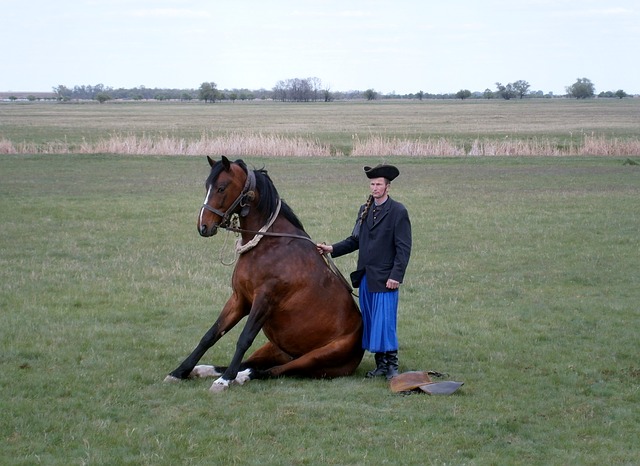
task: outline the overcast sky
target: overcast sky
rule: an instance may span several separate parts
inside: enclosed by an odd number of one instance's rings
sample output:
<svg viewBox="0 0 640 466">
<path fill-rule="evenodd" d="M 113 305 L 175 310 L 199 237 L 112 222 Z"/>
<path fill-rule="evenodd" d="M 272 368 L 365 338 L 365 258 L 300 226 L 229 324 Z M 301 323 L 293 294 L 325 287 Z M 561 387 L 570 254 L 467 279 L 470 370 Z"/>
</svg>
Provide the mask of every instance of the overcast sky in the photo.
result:
<svg viewBox="0 0 640 466">
<path fill-rule="evenodd" d="M 0 35 L 0 91 L 48 91 L 60 84 L 70 87 L 85 84 L 130 88 L 134 87 L 196 89 L 205 81 L 214 81 L 221 88 L 271 89 L 280 79 L 317 77 L 332 91 L 364 90 L 372 88 L 381 93 L 446 93 L 466 89 L 473 91 L 495 90 L 496 80 L 504 84 L 522 79 L 529 82 L 532 90 L 565 94 L 565 88 L 584 76 L 594 83 L 596 92 L 621 89 L 629 93 L 640 93 L 640 0 L 193 0 L 2 0 Z"/>
</svg>

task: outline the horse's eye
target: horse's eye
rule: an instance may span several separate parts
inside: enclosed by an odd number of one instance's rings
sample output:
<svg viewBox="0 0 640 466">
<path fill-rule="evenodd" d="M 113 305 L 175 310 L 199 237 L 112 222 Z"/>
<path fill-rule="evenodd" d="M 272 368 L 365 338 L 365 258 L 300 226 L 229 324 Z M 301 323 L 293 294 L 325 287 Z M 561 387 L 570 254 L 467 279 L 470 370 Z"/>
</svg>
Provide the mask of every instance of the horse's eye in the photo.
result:
<svg viewBox="0 0 640 466">
<path fill-rule="evenodd" d="M 220 186 L 217 188 L 217 192 L 220 193 L 224 192 L 225 188 L 224 186 Z"/>
</svg>

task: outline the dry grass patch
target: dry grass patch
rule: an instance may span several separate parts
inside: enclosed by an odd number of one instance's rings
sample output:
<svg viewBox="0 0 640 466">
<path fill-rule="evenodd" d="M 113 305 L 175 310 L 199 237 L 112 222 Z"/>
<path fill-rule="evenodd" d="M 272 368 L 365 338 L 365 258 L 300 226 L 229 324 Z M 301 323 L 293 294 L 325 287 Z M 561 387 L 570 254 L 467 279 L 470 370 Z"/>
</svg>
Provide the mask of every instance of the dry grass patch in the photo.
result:
<svg viewBox="0 0 640 466">
<path fill-rule="evenodd" d="M 464 148 L 457 145 L 450 140 L 444 138 L 421 140 L 422 139 L 414 140 L 375 136 L 362 140 L 356 134 L 354 141 L 352 155 L 357 156 L 397 155 L 420 156 L 461 156 L 466 155 Z"/>
<path fill-rule="evenodd" d="M 56 141 L 38 145 L 32 142 L 13 143 L 6 139 L 0 139 L 0 154 L 95 154 L 102 153 L 132 155 L 220 155 L 233 154 L 239 156 L 294 156 L 298 157 L 319 156 L 341 156 L 345 154 L 330 145 L 300 137 L 290 137 L 275 135 L 233 133 L 224 136 L 202 135 L 198 140 L 165 136 L 135 135 L 112 135 L 108 138 L 92 142 L 84 141 L 79 144 Z M 374 136 L 363 139 L 354 134 L 351 156 L 429 156 L 433 157 L 468 156 L 627 156 L 640 154 L 640 140 L 634 139 L 624 140 L 593 135 L 584 135 L 581 142 L 563 147 L 546 138 L 523 139 L 511 139 L 507 136 L 500 140 L 486 139 L 475 139 L 470 144 L 458 143 L 448 138 L 420 139 Z"/>
<path fill-rule="evenodd" d="M 276 156 L 327 156 L 332 155 L 329 146 L 321 144 L 317 141 L 304 139 L 299 137 L 290 138 L 280 135 L 246 134 L 233 133 L 225 136 L 212 136 L 203 134 L 199 140 L 191 141 L 181 138 L 140 136 L 132 135 L 123 136 L 114 135 L 107 139 L 101 140 L 94 144 L 83 144 L 80 149 L 80 153 L 104 153 L 150 155 L 215 155 L 232 154 L 242 156 L 256 156 L 266 154 Z"/>
<path fill-rule="evenodd" d="M 104 153 L 134 155 L 215 155 L 232 154 L 242 156 L 255 156 L 267 154 L 274 156 L 331 156 L 331 148 L 314 140 L 309 140 L 298 137 L 290 138 L 278 135 L 248 134 L 249 135 L 235 133 L 224 136 L 211 136 L 203 134 L 199 140 L 192 140 L 163 136 L 133 135 L 113 135 L 108 138 L 92 142 L 84 141 L 78 145 L 61 142 L 54 142 L 42 145 L 27 142 L 14 144 L 5 139 L 0 140 L 0 153 L 9 154 L 27 153 L 58 154 L 78 153 L 87 154 Z"/>
<path fill-rule="evenodd" d="M 421 140 L 415 140 L 375 136 L 362 140 L 358 137 L 354 137 L 353 156 L 376 156 L 381 155 L 404 156 L 582 156 L 587 155 L 594 156 L 624 156 L 640 154 L 640 140 L 630 140 L 608 139 L 603 136 L 585 135 L 581 143 L 564 147 L 553 143 L 550 139 L 538 138 L 527 140 L 511 139 L 507 136 L 501 140 L 481 139 L 474 139 L 469 149 L 463 144 L 457 144 L 451 140 L 444 138 Z"/>
</svg>

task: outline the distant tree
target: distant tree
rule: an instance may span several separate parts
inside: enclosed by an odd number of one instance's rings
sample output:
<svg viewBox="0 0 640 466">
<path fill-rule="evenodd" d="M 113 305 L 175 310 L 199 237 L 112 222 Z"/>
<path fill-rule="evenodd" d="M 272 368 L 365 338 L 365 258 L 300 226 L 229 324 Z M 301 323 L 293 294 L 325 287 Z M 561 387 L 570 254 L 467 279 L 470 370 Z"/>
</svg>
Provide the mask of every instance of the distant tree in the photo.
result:
<svg viewBox="0 0 640 466">
<path fill-rule="evenodd" d="M 567 86 L 566 89 L 568 95 L 577 99 L 582 99 L 591 98 L 595 96 L 595 86 L 589 79 L 585 78 L 578 78 L 576 82 L 570 86 Z"/>
<path fill-rule="evenodd" d="M 497 94 L 501 97 L 506 100 L 509 100 L 516 97 L 517 95 L 516 91 L 513 88 L 513 84 L 509 83 L 505 86 L 498 82 L 496 82 Z"/>
<path fill-rule="evenodd" d="M 281 80 L 276 83 L 272 90 L 273 92 L 273 98 L 274 100 L 278 100 L 283 102 L 286 101 L 287 95 L 287 90 L 286 83 L 282 80 Z"/>
<path fill-rule="evenodd" d="M 273 98 L 272 92 L 266 89 L 262 88 L 261 89 L 255 90 L 251 92 L 251 94 L 255 100 L 256 99 L 264 100 Z"/>
<path fill-rule="evenodd" d="M 181 95 L 181 100 L 186 101 L 191 101 L 193 97 L 192 96 L 189 92 L 183 92 Z"/>
<path fill-rule="evenodd" d="M 492 90 L 488 88 L 486 88 L 483 94 L 483 97 L 487 99 L 493 99 L 495 96 L 494 92 Z"/>
<path fill-rule="evenodd" d="M 310 77 L 305 81 L 307 81 L 310 89 L 311 95 L 311 100 L 315 102 L 315 101 L 319 100 L 321 91 L 322 85 L 320 78 L 316 77 Z"/>
<path fill-rule="evenodd" d="M 111 96 L 105 92 L 101 92 L 97 94 L 96 93 L 95 100 L 96 100 L 101 104 L 109 100 L 111 100 Z"/>
<path fill-rule="evenodd" d="M 334 98 L 329 88 L 326 88 L 322 91 L 323 93 L 324 102 L 329 102 L 333 101 Z"/>
<path fill-rule="evenodd" d="M 455 96 L 460 99 L 463 100 L 470 97 L 471 95 L 471 91 L 466 89 L 465 89 L 457 92 Z"/>
<path fill-rule="evenodd" d="M 9 100 L 13 102 L 14 101 L 18 100 L 18 97 L 14 95 L 11 95 L 9 98 Z"/>
<path fill-rule="evenodd" d="M 521 99 L 528 93 L 530 86 L 530 84 L 526 81 L 522 80 L 518 80 L 513 83 L 512 87 L 514 91 L 519 97 Z"/>
<path fill-rule="evenodd" d="M 71 99 L 72 93 L 70 89 L 63 85 L 59 85 L 55 87 L 53 87 L 53 91 L 56 95 L 57 100 L 63 101 L 67 101 Z"/>
<path fill-rule="evenodd" d="M 425 95 L 425 94 L 421 89 L 416 95 L 420 101 L 422 101 Z"/>
<path fill-rule="evenodd" d="M 619 98 L 619 99 L 623 99 L 623 98 L 628 96 L 628 95 L 624 90 L 620 89 L 615 92 L 615 96 Z"/>
<path fill-rule="evenodd" d="M 210 102 L 215 103 L 216 99 L 219 97 L 219 93 L 217 89 L 217 84 L 214 82 L 203 82 L 199 89 L 199 99 L 205 101 L 205 103 Z"/>
<path fill-rule="evenodd" d="M 308 79 L 295 78 L 287 80 L 287 93 L 290 100 L 297 102 L 307 102 L 313 99 L 313 95 L 312 88 L 310 83 Z"/>
<path fill-rule="evenodd" d="M 367 100 L 370 101 L 375 100 L 377 97 L 377 92 L 373 89 L 370 88 L 365 91 L 364 90 L 364 95 Z"/>
</svg>

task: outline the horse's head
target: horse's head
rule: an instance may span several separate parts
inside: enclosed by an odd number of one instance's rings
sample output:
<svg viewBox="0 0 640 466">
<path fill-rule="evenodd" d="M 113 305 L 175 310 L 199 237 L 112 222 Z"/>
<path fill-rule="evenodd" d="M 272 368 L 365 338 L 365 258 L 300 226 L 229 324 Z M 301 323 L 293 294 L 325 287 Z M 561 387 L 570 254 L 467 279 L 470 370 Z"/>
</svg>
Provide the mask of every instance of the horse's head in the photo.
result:
<svg viewBox="0 0 640 466">
<path fill-rule="evenodd" d="M 255 175 L 242 164 L 231 162 L 223 155 L 221 161 L 217 162 L 208 157 L 207 158 L 211 167 L 211 171 L 205 185 L 206 195 L 198 217 L 198 231 L 201 236 L 209 237 L 216 234 L 219 227 L 227 227 L 233 214 L 237 213 L 245 217 L 248 212 L 248 205 L 255 196 Z"/>
</svg>

